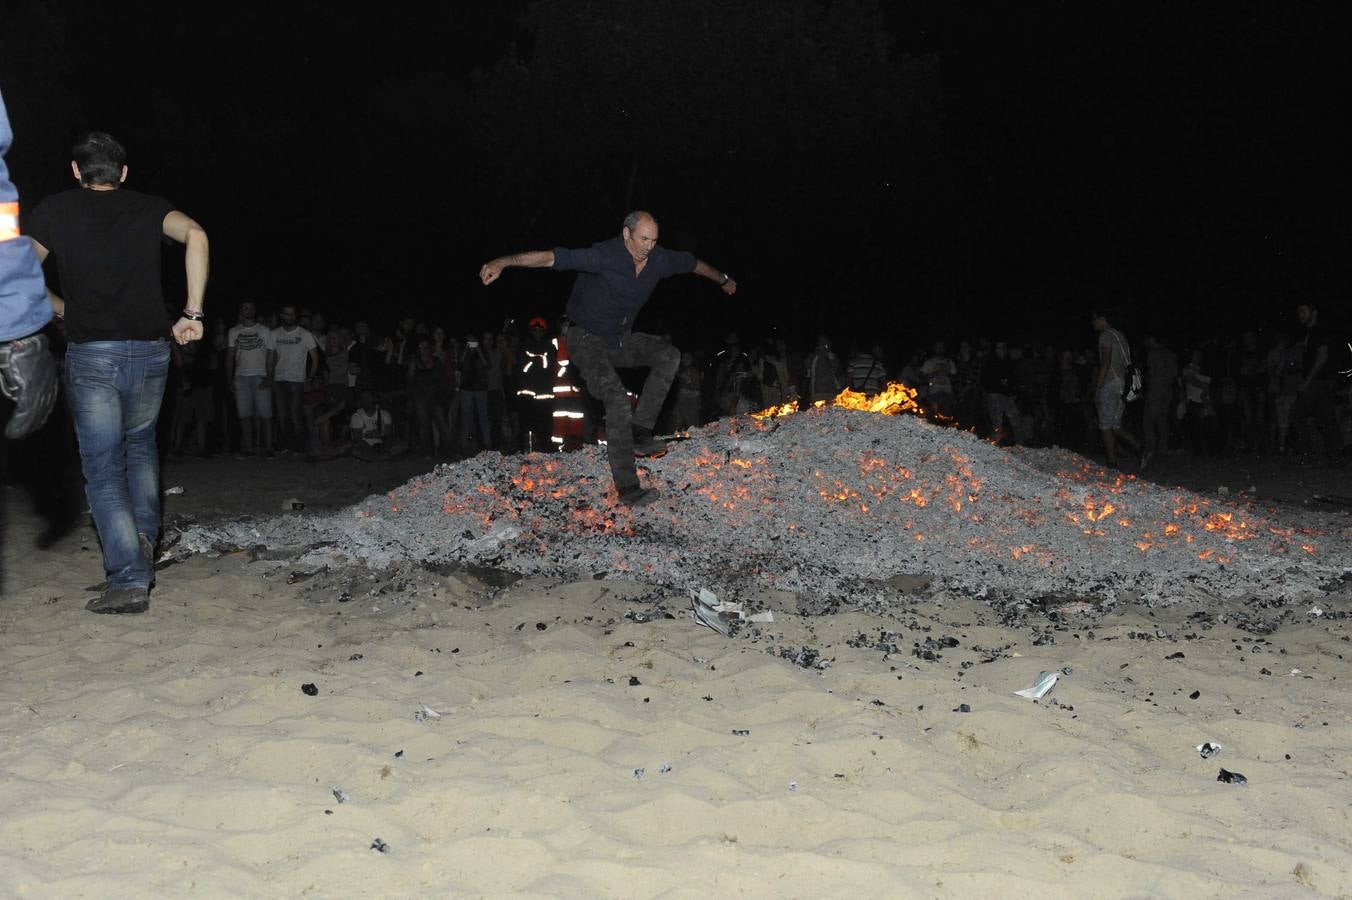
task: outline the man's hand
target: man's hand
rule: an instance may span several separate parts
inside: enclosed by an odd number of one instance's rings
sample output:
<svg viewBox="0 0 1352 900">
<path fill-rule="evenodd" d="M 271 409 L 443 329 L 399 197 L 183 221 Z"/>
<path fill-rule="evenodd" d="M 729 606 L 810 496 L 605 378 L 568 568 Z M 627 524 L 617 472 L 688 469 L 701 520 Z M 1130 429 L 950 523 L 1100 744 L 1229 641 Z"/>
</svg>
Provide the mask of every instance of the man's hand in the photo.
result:
<svg viewBox="0 0 1352 900">
<path fill-rule="evenodd" d="M 506 266 L 500 259 L 495 259 L 483 265 L 480 270 L 479 276 L 483 284 L 486 286 L 497 280 Z"/>
<path fill-rule="evenodd" d="M 185 345 L 190 342 L 202 339 L 204 334 L 203 326 L 201 322 L 180 317 L 172 328 L 172 333 L 175 340 L 179 345 Z"/>
<path fill-rule="evenodd" d="M 0 393 L 14 401 L 16 407 L 5 430 L 5 437 L 19 439 L 35 431 L 44 424 L 56 400 L 58 379 L 56 363 L 48 349 L 47 337 L 42 334 L 35 334 L 27 337 L 0 343 Z"/>
<path fill-rule="evenodd" d="M 714 267 L 702 260 L 697 258 L 693 273 L 712 281 L 726 294 L 730 296 L 735 294 L 737 286 L 735 280 L 729 274 Z"/>
</svg>

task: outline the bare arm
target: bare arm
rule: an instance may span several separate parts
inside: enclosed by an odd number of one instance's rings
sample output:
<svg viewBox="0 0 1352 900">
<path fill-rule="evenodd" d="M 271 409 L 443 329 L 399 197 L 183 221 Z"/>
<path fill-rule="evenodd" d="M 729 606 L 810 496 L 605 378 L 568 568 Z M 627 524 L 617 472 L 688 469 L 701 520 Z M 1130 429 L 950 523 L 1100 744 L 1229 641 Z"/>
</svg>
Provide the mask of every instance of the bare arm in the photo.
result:
<svg viewBox="0 0 1352 900">
<path fill-rule="evenodd" d="M 731 295 L 735 294 L 737 285 L 735 279 L 726 273 L 719 270 L 702 260 L 697 259 L 694 273 L 715 282 L 726 294 Z"/>
<path fill-rule="evenodd" d="M 543 250 L 539 251 L 530 251 L 499 257 L 484 264 L 481 268 L 479 275 L 482 282 L 485 286 L 490 284 L 498 279 L 504 269 L 509 267 L 548 268 L 554 266 L 555 258 L 554 250 Z"/>
<path fill-rule="evenodd" d="M 205 292 L 209 270 L 209 247 L 206 232 L 197 222 L 182 212 L 173 210 L 163 219 L 162 230 L 165 235 L 185 245 L 185 268 L 187 287 L 185 310 L 200 315 L 203 310 Z M 181 317 L 173 327 L 174 338 L 181 344 L 202 339 L 204 332 L 201 322 Z"/>
</svg>

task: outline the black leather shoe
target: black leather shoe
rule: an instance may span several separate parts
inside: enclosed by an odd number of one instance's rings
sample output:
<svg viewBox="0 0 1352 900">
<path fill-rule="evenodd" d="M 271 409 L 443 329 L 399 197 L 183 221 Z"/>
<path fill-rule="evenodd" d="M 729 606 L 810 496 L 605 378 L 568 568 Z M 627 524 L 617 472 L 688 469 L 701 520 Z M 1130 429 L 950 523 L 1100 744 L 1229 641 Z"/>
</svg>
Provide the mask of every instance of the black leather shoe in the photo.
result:
<svg viewBox="0 0 1352 900">
<path fill-rule="evenodd" d="M 147 612 L 149 605 L 148 592 L 147 588 L 110 588 L 99 597 L 90 601 L 85 605 L 88 611 L 105 614 L 135 614 Z"/>
</svg>

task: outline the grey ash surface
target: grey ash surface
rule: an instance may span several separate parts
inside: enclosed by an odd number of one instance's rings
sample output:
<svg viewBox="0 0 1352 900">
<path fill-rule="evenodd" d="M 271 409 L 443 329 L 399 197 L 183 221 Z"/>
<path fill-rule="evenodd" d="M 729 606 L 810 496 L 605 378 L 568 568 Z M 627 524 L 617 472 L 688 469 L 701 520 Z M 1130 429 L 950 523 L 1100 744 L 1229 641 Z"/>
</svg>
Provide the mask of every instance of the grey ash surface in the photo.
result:
<svg viewBox="0 0 1352 900">
<path fill-rule="evenodd" d="M 952 591 L 994 601 L 1014 597 L 1082 600 L 1099 604 L 1128 599 L 1152 604 L 1213 599 L 1298 603 L 1343 589 L 1352 570 L 1352 540 L 1345 519 L 1290 507 L 1262 508 L 1249 499 L 1208 497 L 1107 471 L 1066 450 L 1004 450 L 965 433 L 915 418 L 827 408 L 763 422 L 741 416 L 695 430 L 660 459 L 643 461 L 644 481 L 661 489 L 661 501 L 634 511 L 616 503 L 601 448 L 560 455 L 502 456 L 493 452 L 435 469 L 342 510 L 188 526 L 179 545 L 186 552 L 217 552 L 247 547 L 275 558 L 342 560 L 382 569 L 398 563 L 489 569 L 525 575 L 620 577 L 664 587 L 711 589 L 736 596 L 780 590 L 798 595 L 810 612 L 888 602 L 901 590 Z"/>
</svg>

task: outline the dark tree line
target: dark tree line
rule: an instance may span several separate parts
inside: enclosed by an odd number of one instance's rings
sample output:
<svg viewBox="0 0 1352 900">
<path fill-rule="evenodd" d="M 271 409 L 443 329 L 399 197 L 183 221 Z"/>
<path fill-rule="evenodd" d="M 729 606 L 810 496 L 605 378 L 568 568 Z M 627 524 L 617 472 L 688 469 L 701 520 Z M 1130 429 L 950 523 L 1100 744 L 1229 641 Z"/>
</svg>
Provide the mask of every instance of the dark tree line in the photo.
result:
<svg viewBox="0 0 1352 900">
<path fill-rule="evenodd" d="M 902 326 L 941 331 L 983 315 L 1034 334 L 1053 322 L 1079 334 L 1084 304 L 1108 300 L 1184 328 L 1205 328 L 1217 315 L 1255 318 L 1297 293 L 1330 301 L 1348 274 L 1341 61 L 1348 11 L 1337 4 L 1287 4 L 1269 0 L 1219 7 L 1118 8 L 864 0 L 671 0 L 650 5 L 610 0 L 548 0 L 353 8 L 311 0 L 272 4 L 127 4 L 114 14 L 91 0 L 0 0 L 0 78 L 19 138 L 9 163 L 28 203 L 70 184 L 63 161 L 74 133 L 97 126 L 121 135 L 132 150 L 133 184 L 160 192 L 204 221 L 212 232 L 216 295 L 295 296 L 332 307 L 479 310 L 471 275 L 484 256 L 520 247 L 584 243 L 613 232 L 626 208 L 649 207 L 663 220 L 665 240 L 735 269 L 745 290 L 723 315 L 796 320 L 809 331 L 818 313 L 873 318 L 900 309 Z M 494 301 L 518 311 L 561 302 L 567 279 L 512 279 Z M 653 312 L 689 316 L 682 304 L 657 304 Z"/>
<path fill-rule="evenodd" d="M 69 137 L 88 123 L 117 132 L 131 147 L 135 185 L 151 186 L 210 224 L 218 287 L 269 294 L 322 291 L 352 301 L 428 306 L 461 302 L 479 257 L 514 247 L 587 242 L 612 233 L 627 208 L 649 206 L 667 224 L 666 240 L 736 265 L 767 301 L 831 285 L 843 269 L 885 263 L 895 210 L 919 197 L 938 156 L 938 61 L 896 55 L 877 1 L 764 0 L 733 4 L 694 0 L 640 6 L 615 0 L 530 3 L 514 27 L 493 31 L 504 44 L 494 58 L 468 59 L 476 40 L 449 11 L 429 9 L 393 22 L 309 2 L 274 9 L 209 4 L 188 19 L 165 9 L 131 10 L 122 25 L 92 22 L 74 6 L 6 0 L 3 83 L 26 147 L 13 166 L 35 196 L 67 186 L 62 163 Z"/>
</svg>

